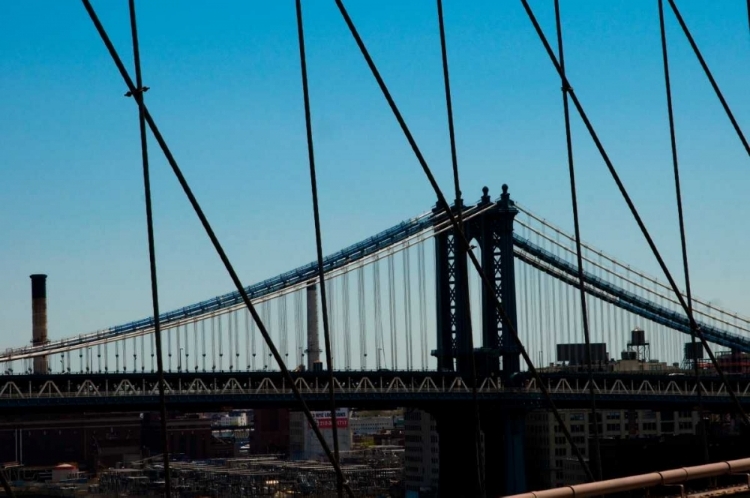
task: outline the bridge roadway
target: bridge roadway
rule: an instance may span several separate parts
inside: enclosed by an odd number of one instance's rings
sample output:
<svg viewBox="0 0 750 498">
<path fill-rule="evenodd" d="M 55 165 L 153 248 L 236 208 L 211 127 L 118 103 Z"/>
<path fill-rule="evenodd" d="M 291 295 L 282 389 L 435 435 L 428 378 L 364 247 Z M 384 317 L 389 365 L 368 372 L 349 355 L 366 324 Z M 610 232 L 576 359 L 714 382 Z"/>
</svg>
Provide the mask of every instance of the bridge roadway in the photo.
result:
<svg viewBox="0 0 750 498">
<path fill-rule="evenodd" d="M 149 411 L 158 409 L 156 374 L 134 372 L 130 373 L 88 373 L 44 375 L 0 375 L 0 409 L 5 413 L 107 411 Z M 335 375 L 337 401 L 343 406 L 371 409 L 413 407 L 432 411 L 469 404 L 473 396 L 464 379 L 453 373 L 405 371 L 338 371 Z M 293 408 L 298 405 L 290 388 L 279 372 L 200 372 L 166 373 L 168 409 L 187 412 L 214 411 L 244 408 Z M 696 383 L 690 375 L 649 373 L 618 373 L 596 373 L 597 404 L 602 408 L 667 409 L 684 409 L 696 404 Z M 507 384 L 493 378 L 479 379 L 478 399 L 483 410 L 544 408 L 546 404 L 536 382 L 523 372 Z M 590 404 L 586 375 L 582 372 L 543 373 L 543 379 L 559 408 L 587 408 Z M 312 409 L 325 410 L 329 405 L 327 381 L 324 373 L 304 372 L 293 374 L 296 384 Z M 715 410 L 729 409 L 731 400 L 717 376 L 701 377 L 704 407 Z M 732 385 L 742 403 L 750 407 L 750 375 L 730 376 Z"/>
</svg>

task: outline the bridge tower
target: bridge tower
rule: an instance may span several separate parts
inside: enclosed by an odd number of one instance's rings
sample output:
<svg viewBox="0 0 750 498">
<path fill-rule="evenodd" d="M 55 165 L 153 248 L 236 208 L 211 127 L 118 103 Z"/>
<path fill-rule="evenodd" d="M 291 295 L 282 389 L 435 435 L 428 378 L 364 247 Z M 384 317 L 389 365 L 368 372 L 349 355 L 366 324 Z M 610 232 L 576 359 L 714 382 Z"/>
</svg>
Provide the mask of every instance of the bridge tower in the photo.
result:
<svg viewBox="0 0 750 498">
<path fill-rule="evenodd" d="M 483 285 L 482 292 L 482 329 L 483 363 L 488 366 L 484 369 L 487 374 L 502 374 L 502 378 L 508 380 L 512 374 L 520 371 L 520 352 L 513 337 L 503 324 L 495 302 L 496 297 L 500 300 L 513 328 L 517 330 L 517 323 L 515 273 L 513 247 L 513 221 L 518 212 L 508 192 L 508 186 L 503 184 L 500 200 L 491 208 L 473 220 L 472 228 L 481 248 L 481 263 L 484 271 L 491 281 L 493 290 L 489 291 Z M 480 206 L 487 206 L 492 202 L 488 193 L 489 189 L 484 186 Z M 494 358 L 496 354 L 502 358 L 502 367 Z"/>
<path fill-rule="evenodd" d="M 478 379 L 493 377 L 506 381 L 520 369 L 520 351 L 501 319 L 494 298 L 499 298 L 511 324 L 517 326 L 513 240 L 513 223 L 518 211 L 510 197 L 507 185 L 503 185 L 500 200 L 494 204 L 486 186 L 478 207 L 485 210 L 464 224 L 465 235 L 481 249 L 480 262 L 484 272 L 491 280 L 492 290 L 483 287 L 481 305 L 482 323 L 481 344 L 470 351 L 469 335 L 471 328 L 468 300 L 468 269 L 468 257 L 451 229 L 436 236 L 436 288 L 438 348 L 435 353 L 440 371 L 455 371 L 469 384 L 471 377 L 471 353 L 475 359 Z M 512 494 L 525 491 L 525 476 L 523 438 L 525 413 L 504 410 L 498 413 L 480 413 L 481 442 L 480 459 L 485 469 L 485 488 L 487 495 Z M 472 492 L 465 486 L 476 474 L 473 405 L 468 404 L 441 410 L 435 413 L 440 441 L 440 496 L 469 496 Z M 444 222 L 445 216 L 439 216 L 435 223 Z"/>
<path fill-rule="evenodd" d="M 471 373 L 470 355 L 474 353 L 479 376 L 501 375 L 505 380 L 520 370 L 520 353 L 510 332 L 506 332 L 495 303 L 495 297 L 499 298 L 514 329 L 517 324 L 513 246 L 513 223 L 518 211 L 510 197 L 507 185 L 503 185 L 503 192 L 499 201 L 491 207 L 492 201 L 487 187 L 483 187 L 483 194 L 479 207 L 487 209 L 464 224 L 464 231 L 469 241 L 476 241 L 481 251 L 481 265 L 492 284 L 492 291 L 482 287 L 482 343 L 474 352 L 470 352 L 470 339 L 471 327 L 468 301 L 468 255 L 451 229 L 435 236 L 436 254 L 437 351 L 438 369 L 444 371 L 457 371 L 468 378 Z M 446 217 L 439 216 L 436 221 L 441 223 Z M 437 206 L 433 211 L 437 214 L 442 212 Z M 461 205 L 462 213 L 467 208 Z"/>
<path fill-rule="evenodd" d="M 452 230 L 446 230 L 435 237 L 437 331 L 437 351 L 438 369 L 442 371 L 456 371 L 469 373 L 470 369 L 470 349 L 469 345 L 470 317 L 468 311 L 468 277 L 467 254 Z M 436 206 L 432 211 L 438 215 L 442 214 L 442 208 Z M 451 210 L 457 214 L 457 207 L 454 203 Z M 460 199 L 462 213 L 466 208 Z M 436 218 L 445 222 L 445 215 Z"/>
</svg>

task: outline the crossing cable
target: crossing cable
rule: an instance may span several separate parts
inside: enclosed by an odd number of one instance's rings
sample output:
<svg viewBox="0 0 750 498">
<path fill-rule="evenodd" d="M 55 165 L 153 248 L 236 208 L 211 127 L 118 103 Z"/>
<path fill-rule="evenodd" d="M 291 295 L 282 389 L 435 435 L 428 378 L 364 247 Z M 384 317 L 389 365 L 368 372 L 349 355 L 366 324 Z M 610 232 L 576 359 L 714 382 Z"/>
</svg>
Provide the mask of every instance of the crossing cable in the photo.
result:
<svg viewBox="0 0 750 498">
<path fill-rule="evenodd" d="M 560 64 L 562 76 L 562 92 L 567 154 L 576 247 L 576 252 L 580 297 L 581 315 L 585 344 L 585 359 L 588 371 L 588 380 L 591 402 L 591 417 L 593 421 L 593 449 L 594 473 L 597 480 L 602 480 L 602 467 L 601 463 L 599 422 L 597 418 L 596 401 L 592 365 L 592 355 L 587 304 L 584 282 L 583 262 L 576 186 L 568 96 L 569 88 L 565 75 L 564 50 L 559 0 L 554 0 L 557 38 Z"/>
<path fill-rule="evenodd" d="M 570 445 L 578 461 L 586 474 L 588 480 L 593 481 L 594 479 L 588 464 L 574 440 L 559 411 L 552 400 L 550 393 L 529 356 L 515 328 L 493 290 L 493 285 L 486 273 L 484 272 L 463 231 L 459 229 L 457 219 L 433 174 L 392 96 L 341 0 L 335 0 L 341 14 L 392 111 L 438 199 L 438 204 L 447 216 L 459 242 L 467 253 L 474 267 L 481 278 L 485 289 L 489 295 L 494 297 L 493 302 L 504 326 L 516 342 L 520 353 L 537 383 L 567 441 Z M 470 345 L 473 351 L 473 337 L 469 335 Z"/>
<path fill-rule="evenodd" d="M 520 0 L 549 57 L 563 81 L 565 86 L 569 88 L 568 94 L 597 148 L 618 188 L 664 274 L 687 316 L 691 326 L 695 328 L 696 333 L 701 341 L 724 385 L 738 411 L 742 416 L 743 423 L 748 424 L 747 416 L 715 356 L 693 316 L 677 286 L 677 285 L 653 240 L 630 196 L 619 176 L 584 109 L 565 74 L 562 70 L 556 57 L 527 0 Z"/>
<path fill-rule="evenodd" d="M 442 0 L 437 0 L 437 6 L 439 30 L 440 35 L 443 76 L 445 91 L 447 117 L 448 123 L 455 196 L 455 204 L 459 230 L 463 230 L 463 219 L 461 194 L 459 178 L 451 92 L 443 11 Z M 477 392 L 477 377 L 473 343 L 473 332 L 470 325 L 464 329 L 471 338 L 470 360 L 472 393 L 472 399 L 474 411 L 474 432 L 475 456 L 479 489 L 480 495 L 484 496 L 485 492 L 484 464 L 482 466 L 480 442 L 482 441 Z M 460 293 L 459 299 L 463 299 L 466 304 L 463 308 L 466 314 L 470 317 L 470 304 L 468 284 L 468 275 L 466 275 L 466 290 Z M 457 268 L 462 268 L 466 265 L 457 264 Z"/>
<path fill-rule="evenodd" d="M 129 11 L 132 39 L 136 80 L 135 86 L 129 85 L 129 93 L 139 105 L 139 127 L 142 158 L 149 255 L 150 276 L 154 324 L 154 335 L 156 350 L 161 433 L 161 442 L 164 468 L 165 490 L 165 495 L 171 498 L 171 488 L 165 393 L 161 335 L 156 262 L 150 178 L 145 117 L 145 104 L 143 95 L 149 88 L 143 86 L 140 58 L 135 5 L 135 0 L 129 0 Z"/>
<path fill-rule="evenodd" d="M 697 45 L 676 4 L 674 0 L 668 0 L 673 12 L 685 35 L 701 66 L 724 109 L 728 117 L 748 155 L 750 155 L 750 146 L 732 112 Z M 747 7 L 750 9 L 750 0 Z"/>
<path fill-rule="evenodd" d="M 665 23 L 664 18 L 663 0 L 658 0 L 661 45 L 663 64 L 670 139 L 671 152 L 675 182 L 675 188 L 681 244 L 681 248 L 685 283 L 687 307 L 693 315 L 693 307 L 687 251 L 681 188 L 674 121 L 672 97 Z M 699 368 L 697 358 L 695 358 L 696 344 L 696 335 L 694 329 L 691 325 L 691 344 L 696 385 L 699 385 Z M 702 447 L 704 463 L 709 463 L 707 436 L 705 426 L 702 431 Z M 703 422 L 703 406 L 701 389 L 696 389 L 697 398 L 701 422 Z"/>
<path fill-rule="evenodd" d="M 343 473 L 339 464 L 330 449 L 312 414 L 270 336 L 256 309 L 253 305 L 244 287 L 213 229 L 182 172 L 166 142 L 143 100 L 135 98 L 155 139 L 159 145 L 191 205 L 200 221 L 230 277 L 257 325 L 260 332 L 277 362 L 283 375 L 311 426 L 327 457 L 332 464 L 339 478 L 343 480 Z M 98 33 L 125 83 L 131 92 L 135 93 L 137 89 L 108 35 L 91 4 L 90 0 L 81 0 Z M 349 497 L 354 497 L 350 487 L 345 481 L 344 485 Z"/>
</svg>

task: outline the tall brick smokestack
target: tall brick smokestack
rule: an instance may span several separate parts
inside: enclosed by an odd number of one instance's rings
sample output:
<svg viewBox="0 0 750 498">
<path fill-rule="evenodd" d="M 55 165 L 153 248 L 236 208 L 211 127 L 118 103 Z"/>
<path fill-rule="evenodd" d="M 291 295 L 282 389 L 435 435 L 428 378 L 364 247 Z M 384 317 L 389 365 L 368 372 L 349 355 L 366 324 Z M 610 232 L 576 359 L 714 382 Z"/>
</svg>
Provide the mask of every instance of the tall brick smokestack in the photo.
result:
<svg viewBox="0 0 750 498">
<path fill-rule="evenodd" d="M 32 345 L 37 346 L 47 343 L 47 312 L 46 283 L 47 275 L 43 274 L 35 274 L 30 276 L 31 280 L 32 308 Z M 33 363 L 34 373 L 39 373 L 43 374 L 48 372 L 47 360 L 46 356 L 39 356 L 33 358 Z"/>
<path fill-rule="evenodd" d="M 317 368 L 316 365 L 320 363 L 320 350 L 318 327 L 318 293 L 316 284 L 313 283 L 307 286 L 307 355 L 307 368 L 312 371 Z"/>
</svg>

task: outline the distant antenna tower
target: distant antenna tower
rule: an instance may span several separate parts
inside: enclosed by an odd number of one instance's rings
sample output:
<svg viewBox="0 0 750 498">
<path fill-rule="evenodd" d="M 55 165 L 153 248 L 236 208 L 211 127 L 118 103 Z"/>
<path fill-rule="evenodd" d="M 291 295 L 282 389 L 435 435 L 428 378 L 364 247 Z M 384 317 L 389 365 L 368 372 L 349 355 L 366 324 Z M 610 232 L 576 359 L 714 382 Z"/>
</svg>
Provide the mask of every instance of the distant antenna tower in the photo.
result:
<svg viewBox="0 0 750 498">
<path fill-rule="evenodd" d="M 631 339 L 627 344 L 627 350 L 635 352 L 636 359 L 640 361 L 647 362 L 650 360 L 650 343 L 646 341 L 644 330 L 637 327 L 631 331 Z"/>
</svg>

